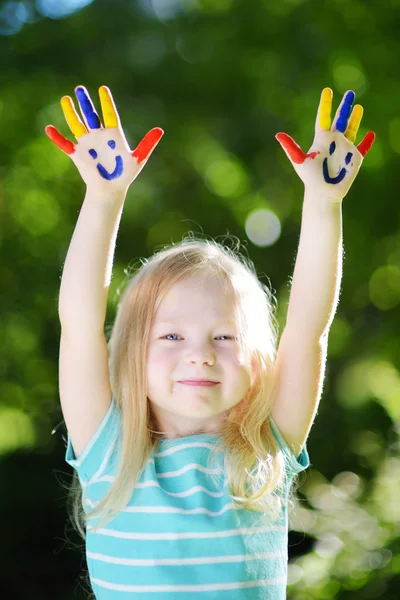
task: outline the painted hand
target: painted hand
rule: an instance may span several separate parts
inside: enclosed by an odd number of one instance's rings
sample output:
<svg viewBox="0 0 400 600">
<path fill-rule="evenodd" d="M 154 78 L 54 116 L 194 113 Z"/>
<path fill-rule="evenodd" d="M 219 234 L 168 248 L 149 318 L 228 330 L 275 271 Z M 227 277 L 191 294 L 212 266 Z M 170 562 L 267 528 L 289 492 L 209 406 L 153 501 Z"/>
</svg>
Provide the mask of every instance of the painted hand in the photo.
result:
<svg viewBox="0 0 400 600">
<path fill-rule="evenodd" d="M 150 155 L 164 133 L 162 129 L 156 128 L 149 131 L 133 152 L 128 146 L 110 90 L 105 86 L 99 87 L 99 94 L 105 128 L 101 123 L 86 88 L 82 86 L 77 86 L 75 91 L 84 121 L 84 124 L 75 109 L 72 98 L 65 95 L 61 100 L 61 104 L 64 115 L 72 133 L 78 141 L 75 145 L 61 135 L 55 127 L 48 125 L 45 129 L 46 134 L 58 147 L 71 157 L 86 184 L 92 187 L 112 189 L 127 189 L 146 163 Z"/>
<path fill-rule="evenodd" d="M 333 91 L 329 88 L 325 88 L 322 92 L 315 127 L 315 138 L 309 151 L 306 155 L 292 138 L 285 133 L 279 133 L 275 136 L 283 148 L 298 174 L 308 189 L 312 188 L 317 193 L 323 197 L 338 201 L 342 200 L 347 193 L 358 172 L 364 157 L 371 148 L 376 135 L 370 130 L 356 147 L 354 143 L 363 113 L 362 105 L 355 105 L 352 111 L 355 93 L 351 91 L 346 92 L 337 111 L 331 127 L 331 114 Z"/>
</svg>

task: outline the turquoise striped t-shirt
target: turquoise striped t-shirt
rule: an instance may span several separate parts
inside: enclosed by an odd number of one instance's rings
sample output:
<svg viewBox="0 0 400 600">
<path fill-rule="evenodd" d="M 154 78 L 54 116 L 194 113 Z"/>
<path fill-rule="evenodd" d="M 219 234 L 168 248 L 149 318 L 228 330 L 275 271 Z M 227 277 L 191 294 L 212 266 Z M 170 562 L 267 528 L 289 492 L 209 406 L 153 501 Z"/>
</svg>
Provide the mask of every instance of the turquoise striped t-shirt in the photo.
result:
<svg viewBox="0 0 400 600">
<path fill-rule="evenodd" d="M 222 454 L 218 458 L 217 469 L 207 469 L 207 461 L 210 451 L 217 440 L 218 434 L 199 434 L 175 439 L 159 439 L 156 451 L 149 460 L 126 508 L 102 529 L 92 532 L 89 527 L 99 522 L 98 517 L 89 522 L 86 534 L 86 557 L 91 585 L 97 600 L 172 600 L 177 598 L 183 600 L 282 600 L 286 599 L 288 523 L 287 508 L 285 503 L 279 518 L 272 524 L 259 523 L 260 512 L 234 508 L 229 492 L 229 486 L 222 470 Z M 100 425 L 80 456 L 76 460 L 69 435 L 65 459 L 77 472 L 86 498 L 85 505 L 90 509 L 103 498 L 113 482 L 117 467 L 116 436 L 119 412 L 114 397 Z M 294 475 L 309 467 L 309 457 L 305 446 L 297 459 L 283 439 L 275 424 L 271 421 L 272 429 L 281 449 L 288 475 L 286 497 Z"/>
</svg>

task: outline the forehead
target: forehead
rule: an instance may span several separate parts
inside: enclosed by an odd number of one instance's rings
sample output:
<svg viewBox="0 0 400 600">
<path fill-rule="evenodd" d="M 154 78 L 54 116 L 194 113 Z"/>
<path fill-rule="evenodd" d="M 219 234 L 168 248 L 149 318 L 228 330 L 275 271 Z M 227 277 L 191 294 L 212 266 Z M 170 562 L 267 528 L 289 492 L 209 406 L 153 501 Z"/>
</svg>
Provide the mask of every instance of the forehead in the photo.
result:
<svg viewBox="0 0 400 600">
<path fill-rule="evenodd" d="M 155 321 L 179 320 L 194 317 L 198 320 L 203 316 L 211 317 L 220 320 L 233 320 L 233 311 L 234 295 L 231 289 L 225 287 L 215 276 L 197 275 L 178 282 L 171 287 L 162 300 L 155 315 Z"/>
</svg>

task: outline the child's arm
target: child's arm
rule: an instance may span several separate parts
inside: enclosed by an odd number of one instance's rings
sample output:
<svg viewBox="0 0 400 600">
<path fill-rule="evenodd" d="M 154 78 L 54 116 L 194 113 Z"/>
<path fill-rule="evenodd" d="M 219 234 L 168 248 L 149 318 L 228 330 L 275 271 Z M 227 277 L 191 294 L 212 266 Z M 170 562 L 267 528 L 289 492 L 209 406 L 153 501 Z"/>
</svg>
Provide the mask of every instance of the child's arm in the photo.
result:
<svg viewBox="0 0 400 600">
<path fill-rule="evenodd" d="M 111 391 L 109 378 L 107 345 L 104 330 L 108 293 L 117 233 L 128 188 L 143 167 L 162 135 L 162 130 L 154 129 L 148 133 L 133 153 L 127 144 L 110 91 L 104 85 L 99 91 L 105 127 L 101 126 L 99 118 L 85 88 L 78 86 L 76 92 L 85 124 L 80 119 L 70 97 L 64 97 L 61 102 L 64 114 L 72 132 L 79 141 L 75 144 L 65 139 L 53 126 L 46 127 L 46 133 L 55 144 L 72 158 L 86 184 L 86 194 L 68 251 L 63 271 L 59 301 L 59 315 L 61 324 L 60 363 L 59 381 L 61 405 L 76 456 L 80 453 L 104 416 L 111 401 Z"/>
<path fill-rule="evenodd" d="M 346 93 L 338 110 L 331 129 L 330 119 L 332 99 L 332 91 L 327 88 L 322 93 L 317 118 L 314 142 L 308 154 L 303 153 L 294 141 L 285 134 L 276 134 L 278 139 L 305 185 L 305 189 L 300 240 L 292 284 L 286 324 L 280 341 L 275 368 L 275 388 L 272 411 L 272 417 L 295 453 L 299 454 L 306 440 L 317 410 L 321 394 L 326 360 L 328 335 L 338 302 L 342 272 L 342 223 L 341 204 L 357 174 L 364 157 L 371 147 L 374 140 L 374 134 L 370 131 L 358 147 L 353 145 L 363 112 L 362 106 L 356 105 L 348 122 L 354 98 L 354 92 Z"/>
</svg>

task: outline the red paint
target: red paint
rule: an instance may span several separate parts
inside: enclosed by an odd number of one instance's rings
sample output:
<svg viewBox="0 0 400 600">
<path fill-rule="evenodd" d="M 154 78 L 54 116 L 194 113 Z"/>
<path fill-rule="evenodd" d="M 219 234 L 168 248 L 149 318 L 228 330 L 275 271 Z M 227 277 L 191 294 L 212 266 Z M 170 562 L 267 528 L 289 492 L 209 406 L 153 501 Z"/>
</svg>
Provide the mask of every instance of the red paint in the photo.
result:
<svg viewBox="0 0 400 600">
<path fill-rule="evenodd" d="M 49 138 L 62 150 L 67 154 L 70 155 L 75 152 L 75 145 L 70 141 L 60 134 L 54 126 L 50 125 L 45 128 L 45 131 Z"/>
<path fill-rule="evenodd" d="M 48 136 L 51 140 L 57 146 L 67 154 L 73 154 L 75 151 L 75 145 L 62 135 L 57 130 L 53 125 L 48 125 L 45 127 L 45 131 Z"/>
<path fill-rule="evenodd" d="M 160 128 L 154 128 L 148 132 L 133 152 L 132 155 L 133 157 L 137 158 L 138 164 L 139 164 L 149 156 L 153 150 L 164 133 L 164 131 Z"/>
<path fill-rule="evenodd" d="M 320 152 L 312 152 L 308 154 L 304 153 L 295 141 L 288 134 L 284 133 L 278 133 L 275 137 L 289 155 L 291 160 L 296 164 L 302 164 L 307 158 L 314 159 Z"/>
<path fill-rule="evenodd" d="M 364 158 L 368 152 L 371 148 L 374 142 L 375 138 L 376 137 L 374 132 L 370 131 L 369 131 L 364 138 L 357 147 L 357 148 Z"/>
</svg>

